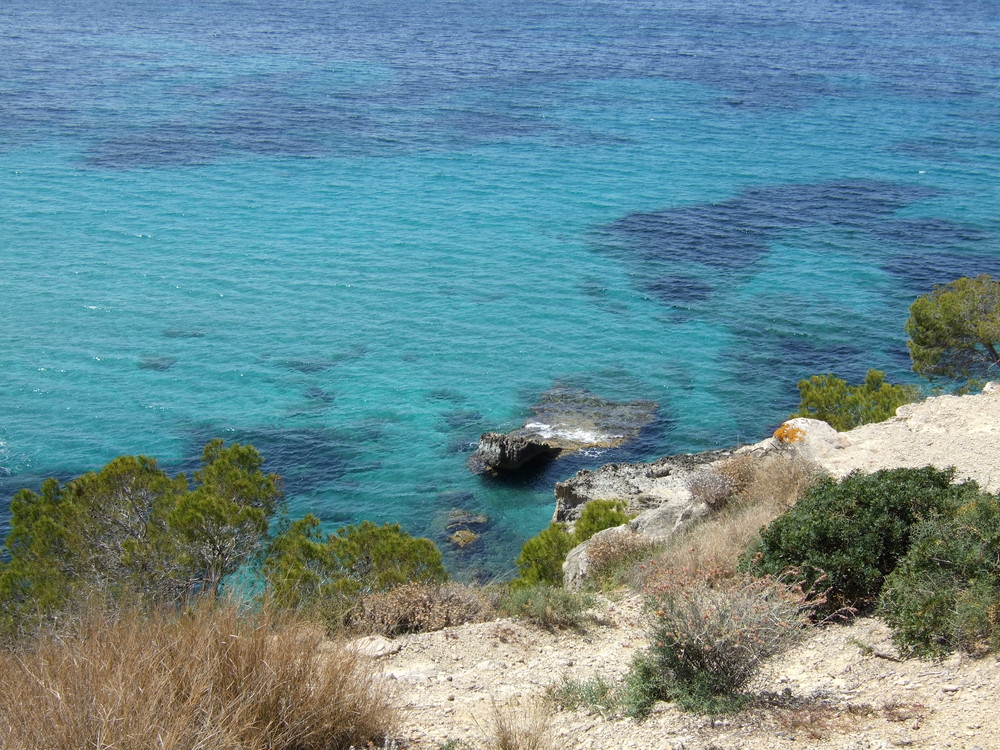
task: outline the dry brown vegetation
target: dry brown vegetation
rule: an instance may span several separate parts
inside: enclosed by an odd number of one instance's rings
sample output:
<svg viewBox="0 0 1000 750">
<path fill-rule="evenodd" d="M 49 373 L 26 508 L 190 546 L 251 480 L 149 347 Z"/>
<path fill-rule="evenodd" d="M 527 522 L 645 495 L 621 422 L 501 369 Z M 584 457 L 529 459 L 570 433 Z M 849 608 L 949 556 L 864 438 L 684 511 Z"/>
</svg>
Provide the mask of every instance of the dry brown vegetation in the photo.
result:
<svg viewBox="0 0 1000 750">
<path fill-rule="evenodd" d="M 734 574 L 739 557 L 757 538 L 761 529 L 794 504 L 820 471 L 816 465 L 794 454 L 778 453 L 759 458 L 738 456 L 716 467 L 719 475 L 727 478 L 737 490 L 722 510 L 703 523 L 692 526 L 671 541 L 658 555 L 644 562 L 637 577 L 641 588 L 648 589 L 663 585 L 676 578 L 679 572 L 695 577 L 727 577 Z"/>
<path fill-rule="evenodd" d="M 160 748 L 167 750 L 336 750 L 380 739 L 397 729 L 398 718 L 384 684 L 367 659 L 337 644 L 323 644 L 323 631 L 303 623 L 248 612 L 233 605 L 204 604 L 184 613 L 160 614 L 89 612 L 67 629 L 45 635 L 18 650 L 0 653 L 0 746 L 8 750 L 54 750 Z"/>
<path fill-rule="evenodd" d="M 488 726 L 479 728 L 484 732 L 488 750 L 548 750 L 553 746 L 549 729 L 550 721 L 550 708 L 546 702 L 537 701 L 525 706 L 517 701 L 506 705 L 498 704 L 494 699 Z"/>
<path fill-rule="evenodd" d="M 361 607 L 361 613 L 353 625 L 360 630 L 391 636 L 405 633 L 426 632 L 466 623 L 486 621 L 495 618 L 496 595 L 489 588 L 457 583 L 438 584 L 418 583 L 409 583 L 386 592 L 365 597 Z"/>
</svg>

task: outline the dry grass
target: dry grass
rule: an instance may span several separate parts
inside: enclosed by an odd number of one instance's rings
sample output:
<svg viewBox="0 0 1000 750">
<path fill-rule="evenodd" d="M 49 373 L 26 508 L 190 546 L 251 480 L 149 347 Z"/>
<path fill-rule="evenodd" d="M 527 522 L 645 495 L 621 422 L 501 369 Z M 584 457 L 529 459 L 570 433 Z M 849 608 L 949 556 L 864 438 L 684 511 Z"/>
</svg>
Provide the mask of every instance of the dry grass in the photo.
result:
<svg viewBox="0 0 1000 750">
<path fill-rule="evenodd" d="M 485 745 L 488 750 L 550 750 L 553 746 L 550 729 L 551 715 L 547 705 L 540 700 L 525 706 L 518 702 L 500 705 L 494 699 L 488 725 L 485 729 L 480 726 L 485 735 Z"/>
<path fill-rule="evenodd" d="M 690 527 L 667 545 L 660 554 L 644 563 L 638 573 L 638 585 L 647 590 L 661 586 L 676 578 L 679 572 L 698 577 L 729 577 L 735 574 L 737 562 L 745 550 L 758 539 L 760 530 L 794 504 L 818 475 L 819 469 L 815 464 L 790 454 L 772 454 L 761 458 L 737 457 L 720 466 L 720 472 L 743 489 L 721 511 L 704 522 Z"/>
<path fill-rule="evenodd" d="M 453 583 L 443 584 L 409 583 L 384 593 L 371 595 L 364 598 L 360 614 L 353 626 L 368 632 L 374 632 L 389 636 L 406 633 L 427 632 L 472 622 L 480 622 L 492 619 L 496 616 L 495 604 L 499 595 L 484 587 Z"/>
<path fill-rule="evenodd" d="M 303 624 L 247 613 L 232 605 L 204 605 L 184 614 L 143 615 L 132 611 L 116 615 L 91 611 L 68 630 L 43 636 L 28 648 L 0 653 L 0 747 L 10 750 L 151 749 L 190 750 L 333 750 L 384 738 L 396 728 L 398 718 L 382 681 L 365 658 L 334 644 L 323 648 L 321 631 Z"/>
<path fill-rule="evenodd" d="M 620 533 L 611 534 L 592 539 L 587 549 L 590 570 L 589 574 L 590 584 L 596 587 L 616 587 L 626 584 L 629 580 L 631 571 L 637 564 L 653 555 L 658 543 L 643 535 L 630 531 L 624 531 Z"/>
</svg>

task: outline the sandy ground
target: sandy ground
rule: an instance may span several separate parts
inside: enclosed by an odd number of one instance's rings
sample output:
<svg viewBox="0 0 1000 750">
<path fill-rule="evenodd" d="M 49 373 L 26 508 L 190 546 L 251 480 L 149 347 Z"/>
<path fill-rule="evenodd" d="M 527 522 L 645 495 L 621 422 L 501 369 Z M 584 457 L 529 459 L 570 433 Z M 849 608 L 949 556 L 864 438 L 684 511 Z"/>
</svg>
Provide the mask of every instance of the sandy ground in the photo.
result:
<svg viewBox="0 0 1000 750">
<path fill-rule="evenodd" d="M 645 721 L 607 718 L 578 711 L 557 711 L 543 703 L 541 720 L 553 748 L 639 748 L 679 750 L 776 750 L 807 747 L 853 750 L 902 747 L 994 750 L 1000 747 L 1000 662 L 995 658 L 976 660 L 955 656 L 943 661 L 899 660 L 890 640 L 888 628 L 876 619 L 862 619 L 852 624 L 817 628 L 804 643 L 767 664 L 752 687 L 756 693 L 774 693 L 774 704 L 718 720 L 679 711 L 669 704 L 660 704 Z M 546 688 L 568 678 L 580 680 L 599 675 L 612 680 L 624 672 L 636 650 L 646 646 L 640 603 L 635 597 L 607 605 L 601 621 L 582 632 L 552 632 L 511 620 L 470 625 L 383 642 L 389 653 L 381 658 L 387 677 L 395 683 L 407 720 L 403 739 L 410 748 L 438 748 L 451 739 L 474 747 L 486 747 L 496 709 L 512 709 L 517 716 L 527 717 L 545 695 Z"/>
</svg>

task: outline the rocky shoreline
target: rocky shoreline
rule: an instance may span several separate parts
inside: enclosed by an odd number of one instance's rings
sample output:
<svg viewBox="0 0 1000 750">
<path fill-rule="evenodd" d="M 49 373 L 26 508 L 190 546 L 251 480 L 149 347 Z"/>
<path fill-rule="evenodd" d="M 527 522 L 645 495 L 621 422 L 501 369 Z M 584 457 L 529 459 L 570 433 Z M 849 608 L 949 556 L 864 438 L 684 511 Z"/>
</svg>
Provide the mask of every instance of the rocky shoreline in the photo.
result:
<svg viewBox="0 0 1000 750">
<path fill-rule="evenodd" d="M 1000 492 L 1000 383 L 990 383 L 981 394 L 962 396 L 940 396 L 900 407 L 893 418 L 841 434 L 820 420 L 797 418 L 784 422 L 773 435 L 755 444 L 700 453 L 669 456 L 645 463 L 612 463 L 594 470 L 584 470 L 555 486 L 554 521 L 573 524 L 589 501 L 610 499 L 624 502 L 628 513 L 634 517 L 627 525 L 605 530 L 568 553 L 564 569 L 564 583 L 569 587 L 581 586 L 587 575 L 587 547 L 602 537 L 620 533 L 636 534 L 658 542 L 714 512 L 711 506 L 691 491 L 692 484 L 699 475 L 711 474 L 715 466 L 738 455 L 749 453 L 759 457 L 777 452 L 807 459 L 828 474 L 841 477 L 855 470 L 870 472 L 883 469 L 932 465 L 941 468 L 954 467 L 957 480 L 973 479 L 990 492 Z"/>
</svg>

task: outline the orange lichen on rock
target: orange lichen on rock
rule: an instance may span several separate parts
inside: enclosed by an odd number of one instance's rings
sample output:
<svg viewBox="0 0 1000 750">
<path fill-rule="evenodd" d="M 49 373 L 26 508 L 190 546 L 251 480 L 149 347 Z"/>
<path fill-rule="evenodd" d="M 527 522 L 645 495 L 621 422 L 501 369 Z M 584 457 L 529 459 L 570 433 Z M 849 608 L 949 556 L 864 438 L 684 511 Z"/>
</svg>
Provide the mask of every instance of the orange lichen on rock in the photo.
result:
<svg viewBox="0 0 1000 750">
<path fill-rule="evenodd" d="M 784 444 L 789 444 L 801 441 L 805 438 L 805 431 L 786 422 L 781 425 L 774 433 L 774 437 Z"/>
</svg>

